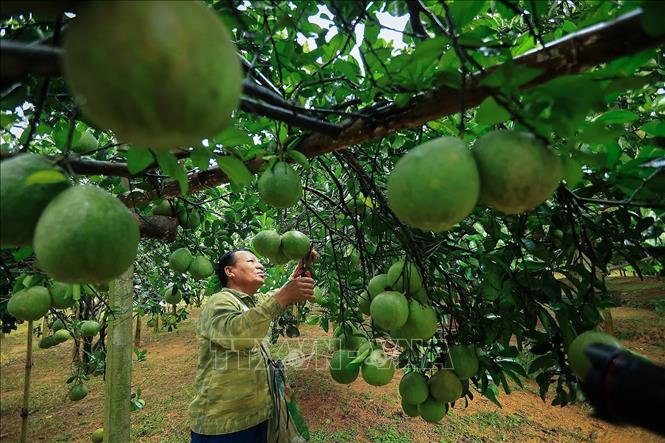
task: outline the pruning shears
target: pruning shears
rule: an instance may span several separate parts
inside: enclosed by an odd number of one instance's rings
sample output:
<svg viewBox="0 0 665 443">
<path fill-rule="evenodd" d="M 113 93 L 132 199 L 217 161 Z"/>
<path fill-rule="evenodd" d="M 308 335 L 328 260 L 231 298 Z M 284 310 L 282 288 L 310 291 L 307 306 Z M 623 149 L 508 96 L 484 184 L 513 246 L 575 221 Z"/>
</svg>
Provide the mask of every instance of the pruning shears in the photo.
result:
<svg viewBox="0 0 665 443">
<path fill-rule="evenodd" d="M 310 247 L 306 255 L 301 260 L 300 273 L 299 277 L 307 277 L 312 278 L 312 274 L 310 266 L 311 257 L 313 249 L 313 244 L 310 244 Z"/>
</svg>

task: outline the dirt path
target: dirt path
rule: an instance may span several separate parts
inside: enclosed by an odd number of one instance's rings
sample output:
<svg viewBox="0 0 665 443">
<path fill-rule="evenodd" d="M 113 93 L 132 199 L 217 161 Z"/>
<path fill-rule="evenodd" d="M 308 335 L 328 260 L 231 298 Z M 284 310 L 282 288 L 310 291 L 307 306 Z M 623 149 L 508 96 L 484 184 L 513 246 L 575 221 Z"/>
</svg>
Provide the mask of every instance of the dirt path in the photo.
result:
<svg viewBox="0 0 665 443">
<path fill-rule="evenodd" d="M 553 407 L 539 399 L 535 385 L 530 384 L 510 395 L 501 395 L 502 410 L 485 398 L 477 397 L 465 408 L 459 404 L 437 425 L 428 424 L 419 419 L 410 419 L 401 412 L 397 390 L 399 375 L 387 386 L 377 388 L 367 385 L 360 378 L 349 386 L 332 383 L 326 368 L 290 370 L 290 378 L 295 385 L 299 404 L 311 431 L 313 442 L 343 441 L 420 442 L 444 441 L 449 442 L 526 441 L 665 442 L 662 438 L 637 428 L 612 426 L 589 416 L 590 410 L 586 405 L 574 405 L 563 408 Z M 144 329 L 142 348 L 148 351 L 146 361 L 134 363 L 133 391 L 139 387 L 146 402 L 144 409 L 132 413 L 132 441 L 152 442 L 183 442 L 189 439 L 186 411 L 191 398 L 197 351 L 193 326 L 197 315 L 194 310 L 191 321 L 185 322 L 178 331 L 153 333 L 149 328 Z M 90 432 L 103 424 L 103 383 L 99 377 L 93 377 L 89 383 L 90 394 L 80 402 L 68 401 L 65 381 L 69 375 L 70 347 L 64 344 L 47 350 L 35 349 L 30 441 L 89 441 Z M 3 339 L 2 346 L 0 413 L 0 442 L 17 442 L 20 425 L 19 416 L 23 377 L 22 334 L 13 334 Z M 618 335 L 639 331 L 628 341 L 655 360 L 665 362 L 663 316 L 640 308 L 618 308 L 613 310 Z M 302 326 L 303 337 L 317 337 L 322 334 L 318 327 Z"/>
</svg>

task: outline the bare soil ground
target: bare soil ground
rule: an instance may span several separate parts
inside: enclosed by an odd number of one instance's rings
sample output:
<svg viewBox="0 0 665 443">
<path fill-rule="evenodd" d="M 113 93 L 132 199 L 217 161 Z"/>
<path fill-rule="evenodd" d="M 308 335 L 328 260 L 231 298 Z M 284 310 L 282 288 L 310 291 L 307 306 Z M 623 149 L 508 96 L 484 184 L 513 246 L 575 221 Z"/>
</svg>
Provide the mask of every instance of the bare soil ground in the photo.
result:
<svg viewBox="0 0 665 443">
<path fill-rule="evenodd" d="M 497 441 L 598 442 L 665 442 L 663 438 L 637 428 L 611 426 L 590 416 L 591 409 L 583 403 L 561 408 L 540 401 L 535 383 L 529 383 L 510 394 L 500 396 L 501 409 L 483 397 L 476 397 L 466 408 L 460 403 L 437 425 L 428 424 L 419 419 L 411 419 L 402 413 L 397 392 L 399 373 L 388 386 L 371 387 L 359 379 L 351 385 L 338 385 L 331 380 L 326 368 L 291 369 L 289 376 L 295 387 L 300 407 L 307 421 L 314 442 L 346 442 L 365 441 L 388 442 L 493 442 Z M 193 382 L 197 359 L 194 326 L 198 311 L 193 309 L 190 319 L 173 332 L 154 332 L 149 328 L 144 329 L 143 349 L 147 350 L 147 360 L 134 363 L 133 390 L 140 388 L 146 403 L 143 409 L 132 413 L 132 441 L 151 442 L 188 442 L 187 406 L 193 394 Z M 90 378 L 90 394 L 80 402 L 69 402 L 65 382 L 70 372 L 71 348 L 66 343 L 47 350 L 38 349 L 35 344 L 29 441 L 90 441 L 91 431 L 102 426 L 104 385 L 100 377 Z M 656 312 L 634 292 L 643 293 L 647 300 L 665 299 L 665 288 L 660 281 L 619 278 L 613 287 L 624 304 L 641 307 L 619 307 L 612 310 L 616 335 L 628 346 L 661 363 L 665 362 L 665 315 Z M 3 338 L 1 350 L 0 442 L 18 441 L 23 380 L 25 327 Z M 302 325 L 301 332 L 305 338 L 325 338 L 320 328 Z"/>
</svg>

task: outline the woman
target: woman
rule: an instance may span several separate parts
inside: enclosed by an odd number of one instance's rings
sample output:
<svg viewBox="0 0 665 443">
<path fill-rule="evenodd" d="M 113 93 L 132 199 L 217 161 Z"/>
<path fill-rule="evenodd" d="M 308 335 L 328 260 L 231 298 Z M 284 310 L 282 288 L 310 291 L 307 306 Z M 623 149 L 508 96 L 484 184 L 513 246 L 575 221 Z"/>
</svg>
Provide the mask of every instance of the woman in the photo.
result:
<svg viewBox="0 0 665 443">
<path fill-rule="evenodd" d="M 243 249 L 226 252 L 218 263 L 217 274 L 223 287 L 221 291 L 209 297 L 200 315 L 197 331 L 199 346 L 199 360 L 195 384 L 196 394 L 189 408 L 190 423 L 193 443 L 265 442 L 267 438 L 268 422 L 272 408 L 265 357 L 262 353 L 261 344 L 268 333 L 272 321 L 278 318 L 289 304 L 305 301 L 313 301 L 314 280 L 307 277 L 295 278 L 299 273 L 299 266 L 285 285 L 261 302 L 257 301 L 256 292 L 264 283 L 265 271 L 263 266 L 251 251 Z"/>
</svg>

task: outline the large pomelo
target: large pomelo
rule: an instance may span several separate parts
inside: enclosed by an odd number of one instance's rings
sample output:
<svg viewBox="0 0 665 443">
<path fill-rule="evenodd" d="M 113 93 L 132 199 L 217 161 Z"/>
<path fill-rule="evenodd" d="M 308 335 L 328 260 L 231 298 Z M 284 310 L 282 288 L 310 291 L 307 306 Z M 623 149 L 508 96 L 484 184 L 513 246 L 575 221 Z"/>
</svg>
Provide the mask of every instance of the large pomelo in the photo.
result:
<svg viewBox="0 0 665 443">
<path fill-rule="evenodd" d="M 40 216 L 47 205 L 54 197 L 69 186 L 69 181 L 61 181 L 53 183 L 35 184 L 26 185 L 26 180 L 32 175 L 38 172 L 58 171 L 46 157 L 28 153 L 0 162 L 0 246 L 7 247 L 28 245 L 32 243 L 34 231 Z"/>
<path fill-rule="evenodd" d="M 73 298 L 73 294 L 71 289 L 71 285 L 65 283 L 57 282 L 53 282 L 49 289 L 51 296 L 52 302 L 52 306 L 57 309 L 66 309 L 72 307 L 76 302 Z"/>
<path fill-rule="evenodd" d="M 49 292 L 45 287 L 39 286 L 34 286 L 17 292 L 12 295 L 7 304 L 7 312 L 19 320 L 27 321 L 32 320 L 37 320 L 45 315 L 51 306 L 51 297 Z"/>
<path fill-rule="evenodd" d="M 44 336 L 40 339 L 38 343 L 38 347 L 41 349 L 48 349 L 58 344 L 56 342 L 52 335 L 48 335 L 50 336 Z"/>
<path fill-rule="evenodd" d="M 407 320 L 409 312 L 408 302 L 406 298 L 402 293 L 393 291 L 386 291 L 376 296 L 372 301 L 370 307 L 371 316 L 375 324 L 380 327 L 389 331 L 393 331 L 402 327 Z"/>
<path fill-rule="evenodd" d="M 206 257 L 202 256 L 196 256 L 193 260 L 188 270 L 190 274 L 194 279 L 198 280 L 210 277 L 214 273 L 214 269 L 213 265 Z"/>
<path fill-rule="evenodd" d="M 418 405 L 418 410 L 421 417 L 426 421 L 432 423 L 436 423 L 440 421 L 446 414 L 448 410 L 448 406 L 445 402 L 441 402 L 432 397 L 428 397 L 426 400 Z"/>
<path fill-rule="evenodd" d="M 76 143 L 72 145 L 72 150 L 77 153 L 81 154 L 99 148 L 98 141 L 92 133 L 90 128 L 82 133 Z"/>
<path fill-rule="evenodd" d="M 373 298 L 380 293 L 388 290 L 389 286 L 387 282 L 387 274 L 378 274 L 371 279 L 368 283 L 368 287 L 367 289 L 369 293 L 371 298 Z"/>
<path fill-rule="evenodd" d="M 417 372 L 409 372 L 402 377 L 399 386 L 399 392 L 402 399 L 404 401 L 411 404 L 419 404 L 426 400 L 429 395 L 429 390 L 427 378 L 424 374 Z"/>
<path fill-rule="evenodd" d="M 289 262 L 289 258 L 285 255 L 281 247 L 280 246 L 277 253 L 276 254 L 267 256 L 268 259 L 273 263 L 279 265 Z"/>
<path fill-rule="evenodd" d="M 180 248 L 171 253 L 169 257 L 169 265 L 173 271 L 182 274 L 186 272 L 189 268 L 193 262 L 194 258 L 190 251 L 186 248 Z"/>
<path fill-rule="evenodd" d="M 153 149 L 169 149 L 197 144 L 204 138 L 214 136 L 229 124 L 232 112 L 238 107 L 243 77 L 235 47 L 224 24 L 214 11 L 202 2 L 144 1 L 96 2 L 85 3 L 65 32 L 63 66 L 67 86 L 85 115 L 104 129 L 111 129 L 120 140 Z"/>
<path fill-rule="evenodd" d="M 426 231 L 440 232 L 448 229 L 465 218 L 473 209 L 478 199 L 480 185 L 478 173 L 474 159 L 462 140 L 451 137 L 441 137 L 427 142 L 411 150 L 398 161 L 387 182 L 387 194 L 389 205 L 401 221 Z"/>
<path fill-rule="evenodd" d="M 336 382 L 343 384 L 349 384 L 356 380 L 358 376 L 360 368 L 358 366 L 354 366 L 348 369 L 345 366 L 352 361 L 356 356 L 354 351 L 344 349 L 340 349 L 334 353 L 330 361 L 329 367 L 331 376 Z"/>
<path fill-rule="evenodd" d="M 84 337 L 93 337 L 97 335 L 101 329 L 101 325 L 97 321 L 93 320 L 85 320 L 80 326 L 81 335 Z"/>
<path fill-rule="evenodd" d="M 551 196 L 558 186 L 562 178 L 563 168 L 561 159 L 544 146 L 533 134 L 515 131 L 500 130 L 491 132 L 479 138 L 474 147 L 473 152 L 481 179 L 481 190 L 480 197 L 482 202 L 507 214 L 517 214 L 537 207 Z"/>
<path fill-rule="evenodd" d="M 173 304 L 178 304 L 182 299 L 182 294 L 176 286 L 169 286 L 164 290 L 163 295 L 164 300 L 168 303 Z"/>
<path fill-rule="evenodd" d="M 266 257 L 274 256 L 279 253 L 281 242 L 281 236 L 274 230 L 263 230 L 256 234 L 252 239 L 252 245 L 254 250 L 259 256 Z"/>
<path fill-rule="evenodd" d="M 54 332 L 53 337 L 54 341 L 58 344 L 62 343 L 68 340 L 71 336 L 70 332 L 65 329 L 61 329 Z"/>
<path fill-rule="evenodd" d="M 370 311 L 371 301 L 369 293 L 365 290 L 364 290 L 359 294 L 358 299 L 358 307 L 361 313 L 362 313 L 366 315 L 370 315 Z"/>
<path fill-rule="evenodd" d="M 42 269 L 59 281 L 81 283 L 103 283 L 119 276 L 129 268 L 136 256 L 139 240 L 139 231 L 137 223 L 126 206 L 109 193 L 95 186 L 77 186 L 60 193 L 47 207 L 40 218 L 35 231 L 34 246 L 36 256 Z"/>
<path fill-rule="evenodd" d="M 454 345 L 449 348 L 449 355 L 451 366 L 455 374 L 461 379 L 468 379 L 477 373 L 479 366 L 479 361 L 477 356 L 475 347 L 471 345 Z"/>
<path fill-rule="evenodd" d="M 198 210 L 194 209 L 188 209 L 182 206 L 177 209 L 177 215 L 179 222 L 180 226 L 185 230 L 194 230 L 200 225 L 201 221 L 201 216 Z"/>
<path fill-rule="evenodd" d="M 173 210 L 168 200 L 160 200 L 160 201 L 156 203 L 153 207 L 153 215 L 168 216 L 172 216 L 174 215 Z"/>
<path fill-rule="evenodd" d="M 414 293 L 422 288 L 422 279 L 419 271 L 417 267 L 414 263 L 408 263 L 406 266 L 404 261 L 398 261 L 390 267 L 386 278 L 386 282 L 393 290 L 403 292 Z"/>
<path fill-rule="evenodd" d="M 444 403 L 453 402 L 462 396 L 463 389 L 462 384 L 456 374 L 452 370 L 442 369 L 433 374 L 429 381 L 429 388 L 431 396 L 437 400 Z"/>
<path fill-rule="evenodd" d="M 51 330 L 54 332 L 65 328 L 65 326 L 61 319 L 57 319 L 52 323 L 51 328 Z"/>
<path fill-rule="evenodd" d="M 595 331 L 586 331 L 579 335 L 573 340 L 568 348 L 568 359 L 570 367 L 577 377 L 584 380 L 591 368 L 591 363 L 584 352 L 587 347 L 593 344 L 602 344 L 618 348 L 622 348 L 622 346 L 616 338 L 606 333 Z"/>
<path fill-rule="evenodd" d="M 369 384 L 373 386 L 382 386 L 388 384 L 394 376 L 395 368 L 393 360 L 388 357 L 383 350 L 378 349 L 371 352 L 369 356 L 364 360 L 361 369 L 363 379 Z"/>
<path fill-rule="evenodd" d="M 91 437 L 92 443 L 103 443 L 103 436 L 104 432 L 103 428 L 98 428 L 92 433 Z"/>
<path fill-rule="evenodd" d="M 258 189 L 261 200 L 270 205 L 279 208 L 285 208 L 293 205 L 302 197 L 302 187 L 299 175 L 296 172 L 289 164 L 282 162 L 277 162 L 273 166 L 262 173 L 258 181 Z"/>
<path fill-rule="evenodd" d="M 402 398 L 401 403 L 402 409 L 405 414 L 410 417 L 415 417 L 419 416 L 418 405 L 416 404 L 411 404 L 407 402 L 405 402 Z"/>
<path fill-rule="evenodd" d="M 299 231 L 293 230 L 282 234 L 281 239 L 281 247 L 284 254 L 290 259 L 300 259 L 305 257 L 309 251 L 310 247 L 310 240 L 308 236 Z"/>
<path fill-rule="evenodd" d="M 438 321 L 436 313 L 432 307 L 424 305 L 413 299 L 409 301 L 409 315 L 405 324 L 400 329 L 405 337 L 408 339 L 417 339 L 428 340 L 435 334 L 438 329 Z"/>
<path fill-rule="evenodd" d="M 77 401 L 81 400 L 88 395 L 88 389 L 86 385 L 82 383 L 78 383 L 71 386 L 69 392 L 69 399 L 73 401 Z"/>
</svg>

